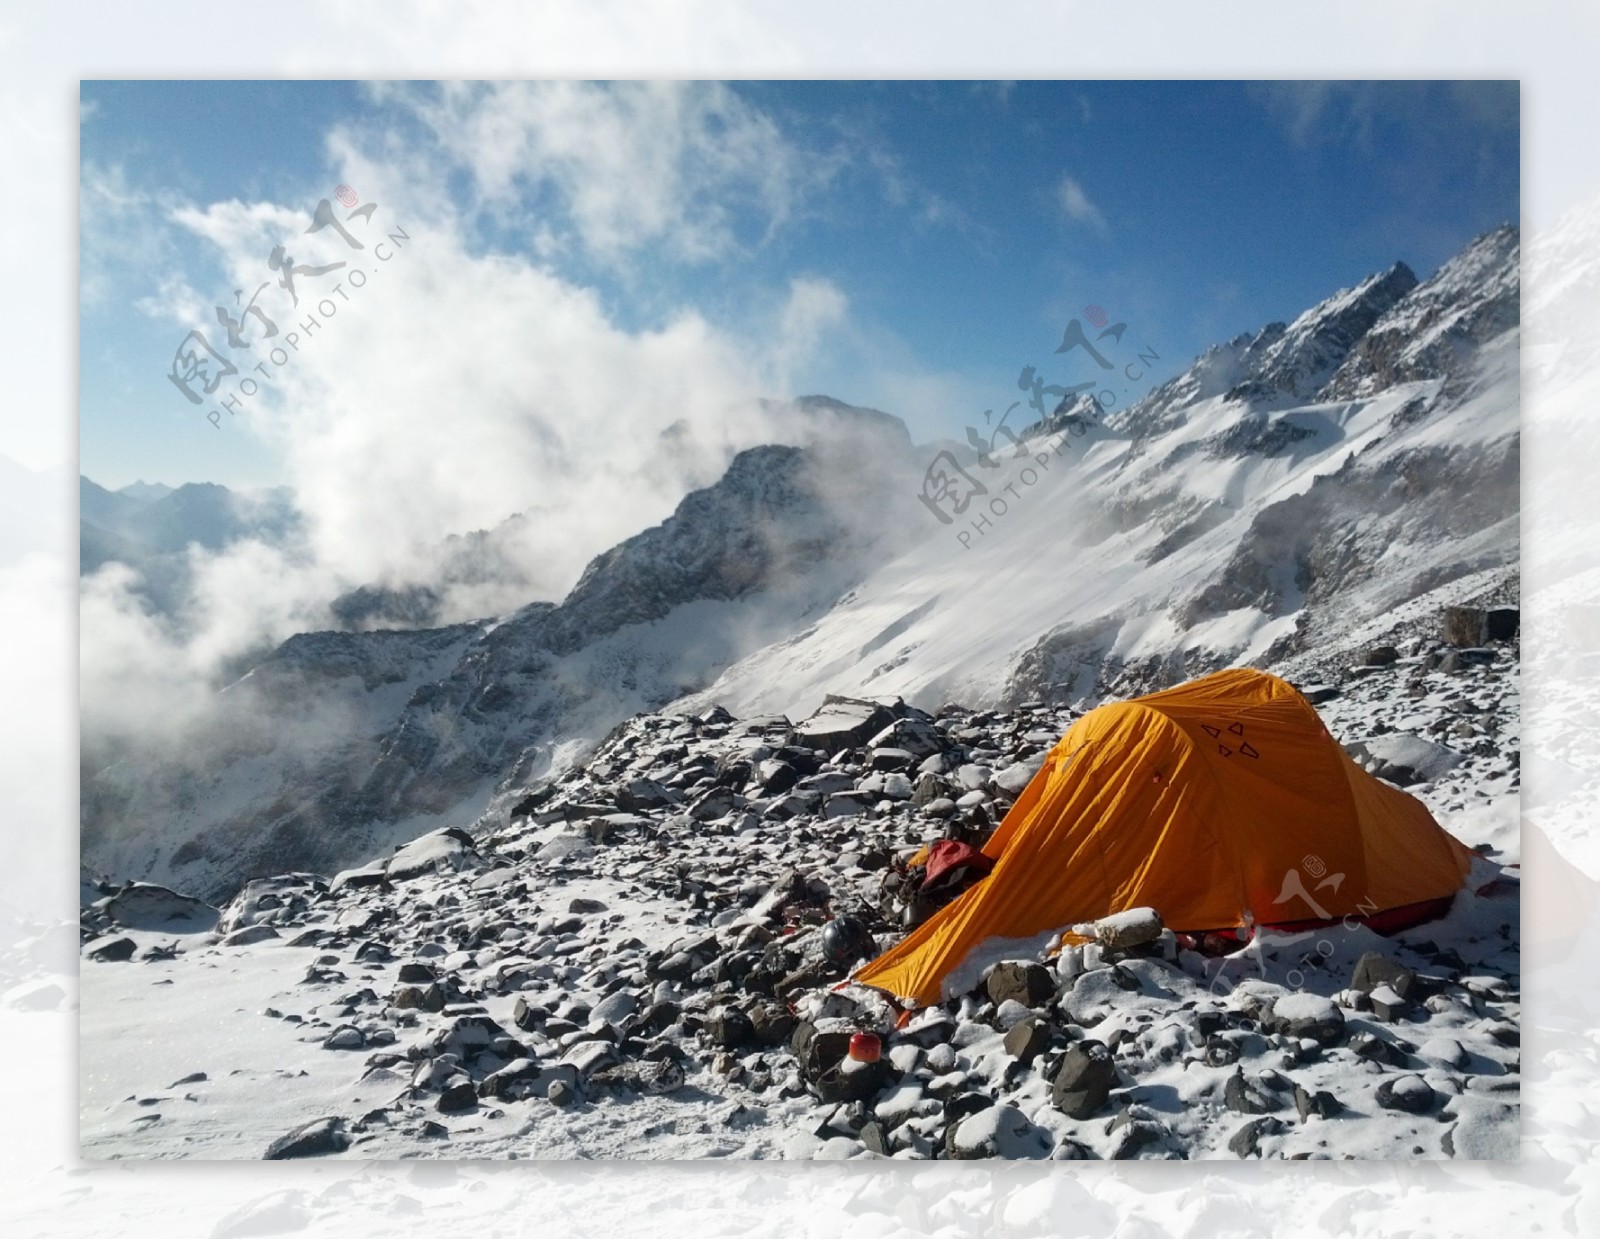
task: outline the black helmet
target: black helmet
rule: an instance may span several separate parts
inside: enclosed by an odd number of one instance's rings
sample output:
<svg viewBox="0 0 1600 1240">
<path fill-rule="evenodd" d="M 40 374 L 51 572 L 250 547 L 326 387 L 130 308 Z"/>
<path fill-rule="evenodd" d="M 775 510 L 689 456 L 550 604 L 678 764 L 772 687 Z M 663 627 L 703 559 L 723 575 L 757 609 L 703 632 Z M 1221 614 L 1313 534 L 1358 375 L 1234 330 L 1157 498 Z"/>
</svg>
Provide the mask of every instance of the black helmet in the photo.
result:
<svg viewBox="0 0 1600 1240">
<path fill-rule="evenodd" d="M 864 924 L 859 918 L 849 915 L 836 918 L 825 925 L 821 935 L 822 954 L 828 963 L 841 968 L 846 967 L 863 957 L 875 955 L 877 951 L 876 943 Z"/>
</svg>

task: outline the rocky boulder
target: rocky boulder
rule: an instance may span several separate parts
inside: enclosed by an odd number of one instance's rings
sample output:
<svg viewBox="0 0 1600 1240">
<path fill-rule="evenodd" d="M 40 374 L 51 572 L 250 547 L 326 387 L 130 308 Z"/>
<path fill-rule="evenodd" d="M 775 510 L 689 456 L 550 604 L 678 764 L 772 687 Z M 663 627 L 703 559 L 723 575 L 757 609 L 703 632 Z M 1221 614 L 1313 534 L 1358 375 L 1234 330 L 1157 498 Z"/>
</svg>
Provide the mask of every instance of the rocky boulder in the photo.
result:
<svg viewBox="0 0 1600 1240">
<path fill-rule="evenodd" d="M 989 999 L 997 1006 L 1009 1000 L 1020 1004 L 1026 1008 L 1038 1008 L 1049 1002 L 1055 994 L 1056 980 L 1048 968 L 1036 963 L 1009 961 L 995 965 L 986 976 L 985 985 Z"/>
<path fill-rule="evenodd" d="M 337 1117 L 325 1117 L 306 1124 L 274 1140 L 263 1156 L 263 1160 L 282 1160 L 322 1156 L 341 1153 L 349 1147 L 351 1140 L 344 1130 L 344 1121 Z"/>
<path fill-rule="evenodd" d="M 1019 1159 L 1044 1159 L 1050 1156 L 1054 1141 L 1048 1131 L 1034 1124 L 1013 1104 L 1004 1103 L 985 1107 L 953 1124 L 947 1130 L 945 1147 L 948 1158 L 959 1160 L 971 1160 L 988 1158 Z"/>
<path fill-rule="evenodd" d="M 895 720 L 895 711 L 884 703 L 828 693 L 822 707 L 795 727 L 794 740 L 797 745 L 825 751 L 830 755 L 861 746 L 889 727 Z"/>
<path fill-rule="evenodd" d="M 1331 999 L 1306 992 L 1298 992 L 1279 997 L 1272 1005 L 1265 1019 L 1269 1029 L 1294 1038 L 1310 1038 L 1325 1046 L 1337 1044 L 1345 1036 L 1346 1024 L 1343 1013 Z"/>
<path fill-rule="evenodd" d="M 1118 1084 L 1117 1071 L 1110 1051 L 1101 1041 L 1087 1040 L 1072 1045 L 1061 1058 L 1052 1081 L 1052 1103 L 1071 1118 L 1086 1119 L 1104 1106 L 1112 1089 Z"/>
<path fill-rule="evenodd" d="M 422 836 L 399 848 L 386 866 L 386 877 L 391 881 L 401 881 L 440 871 L 460 870 L 479 860 L 472 837 L 460 828 L 448 827 Z"/>
<path fill-rule="evenodd" d="M 178 933 L 205 932 L 217 926 L 219 911 L 199 899 L 178 893 L 157 884 L 132 882 L 100 903 L 100 907 L 116 925 L 129 929 Z"/>
</svg>

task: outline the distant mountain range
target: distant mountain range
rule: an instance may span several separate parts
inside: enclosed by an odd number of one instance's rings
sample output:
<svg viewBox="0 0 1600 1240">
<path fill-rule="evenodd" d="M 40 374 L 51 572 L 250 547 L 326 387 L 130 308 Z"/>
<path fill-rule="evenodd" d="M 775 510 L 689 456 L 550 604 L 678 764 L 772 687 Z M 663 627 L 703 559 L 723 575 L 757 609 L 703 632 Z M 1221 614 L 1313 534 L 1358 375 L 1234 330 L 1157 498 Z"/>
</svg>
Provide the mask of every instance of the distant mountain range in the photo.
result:
<svg viewBox="0 0 1600 1240">
<path fill-rule="evenodd" d="M 118 489 L 116 493 L 143 501 L 153 501 L 162 499 L 174 492 L 174 488 L 161 483 L 148 483 L 140 480 Z"/>
<path fill-rule="evenodd" d="M 80 572 L 90 573 L 112 559 L 139 568 L 161 557 L 181 555 L 193 544 L 208 550 L 220 550 L 244 538 L 256 538 L 276 544 L 293 534 L 299 525 L 291 491 L 284 487 L 243 494 L 213 483 L 188 483 L 176 488 L 137 482 L 113 492 L 84 477 L 80 477 Z"/>
</svg>

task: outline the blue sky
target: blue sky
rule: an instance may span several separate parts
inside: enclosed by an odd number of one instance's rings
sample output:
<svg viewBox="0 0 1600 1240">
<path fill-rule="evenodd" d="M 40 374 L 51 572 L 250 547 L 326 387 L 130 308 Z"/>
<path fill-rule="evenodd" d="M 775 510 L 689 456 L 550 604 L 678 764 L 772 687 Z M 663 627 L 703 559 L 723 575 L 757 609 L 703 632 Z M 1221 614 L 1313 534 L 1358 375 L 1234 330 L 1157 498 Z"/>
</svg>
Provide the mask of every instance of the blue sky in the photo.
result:
<svg viewBox="0 0 1600 1240">
<path fill-rule="evenodd" d="M 1067 322 L 1092 302 L 1129 324 L 1128 341 L 1157 349 L 1172 373 L 1209 344 L 1298 311 L 1400 258 L 1424 276 L 1476 234 L 1519 216 L 1519 95 L 1516 83 L 739 83 L 711 88 L 449 88 L 301 82 L 84 82 L 82 132 L 81 456 L 83 472 L 111 486 L 146 480 L 300 485 L 309 450 L 295 401 L 355 408 L 361 392 L 311 384 L 270 394 L 272 417 L 211 427 L 165 377 L 185 325 L 217 330 L 201 317 L 266 264 L 261 217 L 308 212 L 344 179 L 380 201 L 378 220 L 436 225 L 464 279 L 486 263 L 549 279 L 562 297 L 594 308 L 593 334 L 571 344 L 560 381 L 583 387 L 583 367 L 628 366 L 626 347 L 692 320 L 699 334 L 679 359 L 724 395 L 781 380 L 776 396 L 821 392 L 902 415 L 919 439 L 956 434 L 988 404 L 1010 403 L 1023 364 L 1062 384 L 1079 380 L 1052 352 Z M 486 418 L 505 392 L 472 393 L 455 380 L 433 400 L 465 399 Z M 581 412 L 599 429 L 611 423 L 602 398 Z M 325 365 L 345 347 L 327 332 Z M 434 291 L 450 272 L 428 270 Z"/>
</svg>

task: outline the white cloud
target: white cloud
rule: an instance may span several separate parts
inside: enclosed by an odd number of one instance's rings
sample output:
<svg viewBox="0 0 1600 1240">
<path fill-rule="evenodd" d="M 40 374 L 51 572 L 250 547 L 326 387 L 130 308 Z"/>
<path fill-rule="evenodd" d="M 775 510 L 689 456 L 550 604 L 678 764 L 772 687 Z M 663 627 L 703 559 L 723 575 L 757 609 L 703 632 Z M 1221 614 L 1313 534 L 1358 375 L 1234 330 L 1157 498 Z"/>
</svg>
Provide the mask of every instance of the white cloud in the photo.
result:
<svg viewBox="0 0 1600 1240">
<path fill-rule="evenodd" d="M 1307 81 L 1280 81 L 1253 83 L 1248 94 L 1267 110 L 1293 144 L 1304 149 L 1321 145 L 1344 145 L 1366 153 L 1374 152 L 1377 124 L 1399 118 L 1422 133 L 1442 135 L 1465 124 L 1480 127 L 1486 133 L 1516 133 L 1521 117 L 1520 88 L 1516 80 L 1480 79 L 1437 82 L 1415 80 Z"/>
<path fill-rule="evenodd" d="M 222 285 L 203 297 L 179 274 L 143 301 L 143 309 L 216 334 L 214 304 L 274 278 L 265 255 L 283 241 L 305 262 L 347 261 L 336 273 L 300 279 L 298 308 L 273 284 L 262 298 L 280 333 L 269 343 L 247 322 L 255 344 L 221 398 L 259 361 L 272 372 L 259 394 L 223 419 L 223 433 L 257 438 L 280 453 L 306 523 L 305 545 L 279 550 L 248 542 L 220 554 L 191 553 L 192 593 L 178 632 L 145 616 L 127 573 L 113 570 L 85 584 L 82 622 L 84 737 L 154 738 L 143 703 L 156 703 L 180 736 L 208 700 L 223 667 L 299 632 L 329 625 L 328 602 L 355 585 L 437 584 L 445 537 L 494 527 L 516 512 L 528 518 L 505 548 L 516 563 L 505 579 L 462 586 L 446 599 L 446 621 L 498 614 L 536 599 L 561 599 L 593 556 L 666 517 L 688 490 L 714 482 L 733 452 L 789 434 L 757 397 L 788 394 L 789 379 L 849 321 L 847 297 L 827 280 L 804 277 L 768 293 L 770 311 L 730 330 L 682 308 L 645 326 L 623 325 L 596 293 L 521 255 L 483 251 L 475 213 L 455 207 L 446 186 L 454 164 L 431 149 L 409 151 L 393 135 L 340 133 L 330 140 L 334 174 L 379 207 L 370 220 L 349 224 L 365 248 L 353 252 L 329 232 L 305 237 L 312 203 L 225 202 L 166 211 L 163 222 L 200 239 L 222 272 Z M 567 149 L 577 242 L 587 247 L 671 245 L 688 254 L 711 252 L 723 223 L 696 215 L 695 203 L 754 159 L 738 148 L 707 173 L 698 139 L 679 144 L 687 169 L 656 158 L 644 172 L 654 204 L 623 201 L 626 161 L 597 169 L 585 151 L 644 150 L 661 121 L 643 97 L 615 106 L 582 93 L 540 102 L 564 118 L 535 128 L 539 149 Z M 529 104 L 485 96 L 481 135 L 494 133 Z M 649 99 L 695 112 L 694 129 L 727 101 L 689 102 L 670 92 Z M 787 209 L 782 192 L 759 183 L 769 222 Z M 288 365 L 272 366 L 268 348 L 289 348 L 288 333 L 299 336 Z M 409 237 L 384 246 L 390 261 L 379 262 L 376 241 L 399 228 Z"/>
<path fill-rule="evenodd" d="M 175 207 L 169 213 L 169 218 L 192 234 L 208 241 L 225 252 L 246 249 L 256 251 L 263 260 L 272 247 L 287 237 L 299 238 L 311 222 L 310 209 L 261 202 L 246 204 L 231 200 L 224 203 L 215 203 L 203 210 L 189 205 Z"/>
<path fill-rule="evenodd" d="M 1516 127 L 1516 83 L 1439 83 L 1365 80 L 1361 81 L 1276 81 L 1251 84 L 1248 94 L 1264 107 L 1296 147 L 1307 148 L 1322 145 L 1346 145 L 1369 154 L 1373 149 L 1375 127 L 1381 119 L 1405 115 L 1412 124 L 1454 126 L 1460 118 L 1435 102 L 1441 96 L 1493 119 L 1504 121 L 1504 104 L 1509 97 L 1511 125 Z"/>
<path fill-rule="evenodd" d="M 651 257 L 698 263 L 724 258 L 762 240 L 791 217 L 837 168 L 837 160 L 795 148 L 773 119 L 724 84 L 713 82 L 594 82 L 542 81 L 382 88 L 380 98 L 409 110 L 452 162 L 470 172 L 477 191 L 488 208 L 518 212 L 529 198 L 552 190 L 565 226 L 594 258 L 616 265 L 648 247 Z"/>
<path fill-rule="evenodd" d="M 387 247 L 387 264 L 369 248 L 337 273 L 299 280 L 300 307 L 270 303 L 280 348 L 295 331 L 298 346 L 254 400 L 241 400 L 225 428 L 269 440 L 282 451 L 300 504 L 311 522 L 311 553 L 318 566 L 352 582 L 425 577 L 427 554 L 445 535 L 493 526 L 514 512 L 536 514 L 544 545 L 532 570 L 540 597 L 560 597 L 593 554 L 667 515 L 686 489 L 715 479 L 731 446 L 748 446 L 777 429 L 749 421 L 748 404 L 776 391 L 847 313 L 844 296 L 826 280 L 795 280 L 765 338 L 752 341 L 717 328 L 691 309 L 647 330 L 628 330 L 615 323 L 596 294 L 516 256 L 475 254 L 466 247 L 460 220 L 412 220 L 382 209 L 372 217 L 376 229 L 403 227 L 410 239 Z M 257 205 L 215 204 L 204 213 L 208 235 L 224 243 L 232 282 L 248 289 L 265 269 L 257 222 L 277 217 Z M 663 468 L 656 443 L 662 430 L 679 421 L 690 427 L 704 454 Z M 174 284 L 163 299 L 176 315 L 200 311 L 192 290 Z M 267 341 L 258 339 L 250 358 L 266 362 Z"/>
<path fill-rule="evenodd" d="M 107 305 L 120 278 L 136 265 L 145 270 L 161 267 L 174 254 L 169 224 L 158 196 L 130 184 L 121 165 L 106 166 L 86 160 L 79 173 L 80 309 L 86 312 Z"/>
<path fill-rule="evenodd" d="M 1058 204 L 1067 217 L 1076 222 L 1089 224 L 1102 232 L 1108 227 L 1101 210 L 1092 202 L 1079 182 L 1069 175 L 1063 175 L 1057 189 Z"/>
<path fill-rule="evenodd" d="M 1306 148 L 1323 139 L 1341 136 L 1348 132 L 1364 142 L 1369 133 L 1375 101 L 1370 83 L 1319 81 L 1279 81 L 1252 84 L 1251 95 L 1264 103 L 1295 145 Z"/>
<path fill-rule="evenodd" d="M 813 357 L 826 338 L 845 323 L 848 317 L 848 298 L 837 286 L 828 280 L 812 277 L 802 277 L 791 281 L 788 295 L 782 310 L 776 339 L 779 343 L 774 358 L 778 391 L 793 394 L 794 375 L 801 364 Z"/>
</svg>

